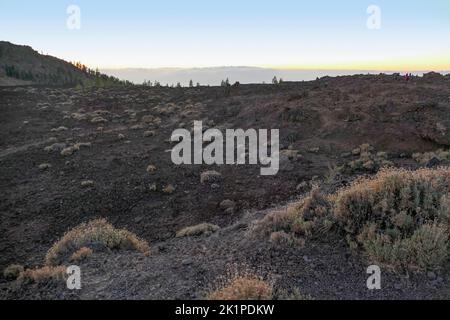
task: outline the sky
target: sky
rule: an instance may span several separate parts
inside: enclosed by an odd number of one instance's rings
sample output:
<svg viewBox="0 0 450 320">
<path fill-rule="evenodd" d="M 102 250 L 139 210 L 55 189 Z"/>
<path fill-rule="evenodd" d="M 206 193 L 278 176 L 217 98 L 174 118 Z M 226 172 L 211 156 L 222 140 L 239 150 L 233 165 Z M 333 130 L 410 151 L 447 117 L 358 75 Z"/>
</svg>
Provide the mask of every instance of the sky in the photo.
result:
<svg viewBox="0 0 450 320">
<path fill-rule="evenodd" d="M 215 66 L 254 66 L 284 69 L 389 70 L 397 71 L 430 70 L 450 70 L 450 0 L 312 0 L 308 1 L 298 0 L 174 0 L 154 1 L 54 0 L 0 0 L 0 40 L 29 45 L 38 51 L 72 61 L 80 61 L 91 67 L 108 68 L 210 67 Z M 366 21 L 374 16 L 366 11 L 370 5 L 376 5 L 380 10 L 379 29 L 369 28 Z M 76 5 L 80 10 L 79 29 L 68 29 L 67 20 L 75 17 L 66 10 L 71 5 Z"/>
</svg>

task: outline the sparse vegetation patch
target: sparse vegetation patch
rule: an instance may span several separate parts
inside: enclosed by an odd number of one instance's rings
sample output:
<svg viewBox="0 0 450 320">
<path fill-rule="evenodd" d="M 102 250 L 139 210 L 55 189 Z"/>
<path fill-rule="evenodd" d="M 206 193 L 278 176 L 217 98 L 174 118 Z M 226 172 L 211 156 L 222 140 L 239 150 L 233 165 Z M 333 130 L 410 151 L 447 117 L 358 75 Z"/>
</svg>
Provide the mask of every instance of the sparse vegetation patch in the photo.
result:
<svg viewBox="0 0 450 320">
<path fill-rule="evenodd" d="M 323 196 L 317 188 L 312 191 L 310 195 L 284 209 L 269 213 L 262 219 L 254 222 L 251 228 L 252 234 L 268 236 L 272 243 L 288 245 L 304 244 L 303 240 L 320 235 L 332 229 L 346 238 L 350 247 L 354 249 L 362 248 L 371 261 L 391 267 L 398 270 L 403 269 L 423 270 L 440 268 L 447 258 L 450 214 L 449 198 L 450 186 L 450 168 L 422 169 L 415 171 L 392 169 L 383 169 L 372 178 L 362 178 L 355 181 L 350 186 L 328 196 Z"/>
<path fill-rule="evenodd" d="M 84 247 L 94 250 L 100 247 L 112 249 L 134 249 L 146 255 L 150 253 L 150 248 L 147 242 L 138 238 L 135 234 L 123 229 L 116 229 L 104 219 L 98 219 L 80 225 L 68 232 L 50 248 L 46 255 L 45 260 L 46 265 L 55 265 L 61 263 L 63 260 Z"/>
<path fill-rule="evenodd" d="M 208 236 L 217 231 L 221 228 L 216 225 L 215 225 L 207 223 L 203 223 L 198 225 L 187 227 L 182 229 L 176 233 L 176 237 L 181 238 L 179 237 L 200 236 L 204 235 Z"/>
</svg>

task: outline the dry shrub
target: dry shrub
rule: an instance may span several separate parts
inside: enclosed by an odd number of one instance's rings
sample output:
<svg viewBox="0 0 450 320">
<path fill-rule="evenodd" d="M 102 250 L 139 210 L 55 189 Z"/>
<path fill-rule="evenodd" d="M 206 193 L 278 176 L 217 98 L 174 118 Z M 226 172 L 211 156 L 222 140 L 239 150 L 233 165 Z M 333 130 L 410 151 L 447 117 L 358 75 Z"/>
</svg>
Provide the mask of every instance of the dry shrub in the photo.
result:
<svg viewBox="0 0 450 320">
<path fill-rule="evenodd" d="M 270 242 L 275 245 L 286 246 L 294 246 L 304 247 L 305 243 L 304 239 L 298 238 L 291 234 L 289 234 L 284 231 L 275 231 L 277 232 L 273 232 L 270 236 Z"/>
<path fill-rule="evenodd" d="M 282 300 L 287 301 L 291 300 L 296 301 L 310 300 L 314 300 L 311 296 L 303 294 L 298 288 L 294 288 L 290 290 L 283 289 L 279 289 L 276 294 L 276 300 Z"/>
<path fill-rule="evenodd" d="M 450 225 L 450 194 L 446 194 L 441 197 L 440 201 L 439 220 L 448 225 Z"/>
<path fill-rule="evenodd" d="M 6 279 L 11 280 L 17 279 L 19 276 L 24 270 L 23 265 L 13 264 L 4 269 L 3 274 Z"/>
<path fill-rule="evenodd" d="M 318 189 L 314 188 L 309 196 L 291 205 L 286 209 L 272 212 L 260 220 L 253 222 L 250 231 L 255 235 L 270 237 L 271 242 L 278 244 L 305 244 L 301 240 L 324 235 L 333 228 L 346 238 L 352 250 L 362 248 L 372 261 L 398 269 L 407 269 L 422 270 L 439 268 L 446 260 L 448 252 L 448 243 L 450 224 L 450 168 L 422 169 L 414 171 L 390 168 L 392 169 L 382 169 L 375 177 L 358 179 L 348 187 L 340 189 L 335 193 L 326 197 L 322 195 Z M 367 150 L 368 146 L 361 146 L 362 150 Z"/>
<path fill-rule="evenodd" d="M 402 238 L 394 238 L 386 234 L 378 234 L 376 225 L 372 224 L 363 229 L 362 233 L 358 237 L 358 242 L 361 243 L 368 257 L 374 262 L 396 268 L 405 268 L 420 270 L 433 269 L 442 265 L 447 260 L 448 231 L 448 227 L 435 223 L 423 225 L 413 233 L 412 237 Z"/>
<path fill-rule="evenodd" d="M 177 238 L 182 237 L 196 236 L 207 235 L 207 236 L 219 230 L 220 228 L 219 226 L 207 223 L 203 223 L 201 224 L 184 228 L 177 232 L 176 235 Z"/>
<path fill-rule="evenodd" d="M 17 280 L 20 280 L 38 283 L 41 282 L 45 282 L 51 280 L 65 280 L 66 276 L 66 267 L 62 266 L 46 266 L 36 269 L 28 269 L 22 272 Z"/>
<path fill-rule="evenodd" d="M 70 259 L 71 261 L 78 262 L 84 260 L 93 254 L 93 250 L 89 248 L 85 247 L 83 247 L 79 249 L 79 250 L 72 254 L 71 258 Z"/>
<path fill-rule="evenodd" d="M 170 194 L 174 193 L 176 189 L 175 188 L 172 184 L 169 184 L 163 188 L 162 191 L 162 192 L 166 194 Z"/>
<path fill-rule="evenodd" d="M 46 265 L 55 265 L 61 262 L 66 257 L 84 247 L 96 247 L 100 246 L 112 249 L 134 249 L 148 256 L 150 250 L 147 242 L 138 238 L 135 234 L 123 229 L 116 229 L 104 219 L 98 219 L 80 225 L 68 232 L 57 242 L 49 249 L 45 258 Z"/>
<path fill-rule="evenodd" d="M 67 131 L 68 129 L 67 127 L 61 126 L 60 127 L 51 129 L 51 132 L 58 132 Z"/>
<path fill-rule="evenodd" d="M 258 278 L 250 278 L 240 277 L 235 279 L 228 285 L 222 288 L 215 291 L 208 295 L 208 300 L 270 300 L 272 297 L 272 293 L 273 289 L 268 283 Z"/>
<path fill-rule="evenodd" d="M 450 191 L 450 168 L 440 168 L 436 169 L 422 169 L 415 171 L 400 169 L 383 169 L 373 178 L 358 179 L 348 188 L 342 189 L 333 196 L 335 214 L 342 224 L 347 232 L 356 234 L 369 222 L 375 222 L 385 225 L 387 229 L 395 226 L 395 217 L 399 214 L 409 215 L 416 223 L 421 224 L 427 220 L 433 220 L 439 217 L 441 198 Z"/>
<path fill-rule="evenodd" d="M 209 170 L 209 171 L 202 172 L 201 175 L 200 179 L 202 184 L 206 183 L 210 183 L 219 182 L 221 179 L 222 174 L 218 172 L 213 170 Z"/>
<path fill-rule="evenodd" d="M 91 123 L 95 124 L 108 122 L 109 121 L 104 118 L 100 116 L 96 116 L 98 117 L 95 117 L 91 119 Z"/>
<path fill-rule="evenodd" d="M 87 120 L 88 116 L 87 114 L 79 113 L 72 113 L 70 117 L 75 120 L 78 121 Z"/>
<path fill-rule="evenodd" d="M 257 220 L 253 222 L 250 228 L 251 231 L 254 235 L 267 236 L 271 235 L 274 232 L 281 231 L 290 232 L 290 227 L 293 222 L 297 216 L 297 212 L 293 206 L 288 207 L 288 208 L 275 211 L 269 213 L 263 218 L 261 220 Z"/>
<path fill-rule="evenodd" d="M 44 171 L 51 168 L 52 166 L 52 165 L 48 163 L 44 163 L 42 164 L 41 164 L 37 167 L 41 170 Z"/>
<path fill-rule="evenodd" d="M 410 264 L 416 266 L 421 269 L 425 269 L 432 268 L 436 266 L 441 266 L 447 260 L 448 248 L 448 227 L 443 225 L 434 223 L 435 224 L 426 224 L 417 229 L 407 243 L 407 249 L 409 253 Z"/>
<path fill-rule="evenodd" d="M 412 157 L 417 163 L 422 164 L 427 164 L 431 159 L 435 158 L 440 161 L 450 160 L 450 150 L 447 150 L 439 149 L 433 152 L 417 153 L 413 153 Z"/>
<path fill-rule="evenodd" d="M 445 260 L 447 255 L 448 225 L 448 194 L 450 187 L 450 168 L 438 168 L 436 169 L 422 169 L 415 171 L 400 169 L 383 169 L 373 178 L 360 179 L 347 188 L 339 191 L 331 197 L 334 204 L 334 212 L 339 224 L 352 245 L 358 245 L 362 246 L 370 258 L 380 263 L 392 266 L 396 268 L 429 269 L 438 268 Z"/>
<path fill-rule="evenodd" d="M 61 151 L 61 155 L 64 156 L 69 156 L 71 155 L 76 151 L 78 150 L 73 146 L 70 146 L 70 147 L 65 148 Z"/>
<path fill-rule="evenodd" d="M 360 171 L 377 172 L 380 168 L 387 167 L 392 167 L 393 163 L 388 160 L 388 154 L 382 151 L 378 152 L 375 151 L 374 147 L 366 143 L 353 150 L 352 153 L 355 156 L 359 156 L 359 158 L 349 162 L 340 167 L 339 166 L 339 171 L 347 173 L 352 173 L 356 171 Z"/>
<path fill-rule="evenodd" d="M 149 124 L 160 125 L 162 121 L 159 117 L 151 115 L 146 115 L 142 117 L 141 121 L 144 123 Z"/>
<path fill-rule="evenodd" d="M 81 150 L 83 148 L 90 148 L 92 147 L 92 143 L 90 142 L 79 142 L 74 144 L 74 148 L 77 150 Z"/>
<path fill-rule="evenodd" d="M 297 202 L 290 205 L 285 210 L 279 210 L 269 213 L 262 219 L 253 222 L 250 228 L 252 234 L 258 236 L 271 236 L 273 242 L 281 244 L 282 242 L 289 243 L 295 242 L 300 239 L 309 238 L 316 234 L 321 234 L 325 231 L 327 231 L 333 226 L 330 217 L 330 203 L 322 194 L 318 188 L 315 186 L 308 196 Z M 289 240 L 287 236 L 294 237 Z M 303 240 L 297 243 L 302 244 Z"/>
<path fill-rule="evenodd" d="M 156 166 L 152 165 L 149 165 L 146 170 L 149 174 L 151 174 L 155 173 L 157 169 Z"/>
</svg>

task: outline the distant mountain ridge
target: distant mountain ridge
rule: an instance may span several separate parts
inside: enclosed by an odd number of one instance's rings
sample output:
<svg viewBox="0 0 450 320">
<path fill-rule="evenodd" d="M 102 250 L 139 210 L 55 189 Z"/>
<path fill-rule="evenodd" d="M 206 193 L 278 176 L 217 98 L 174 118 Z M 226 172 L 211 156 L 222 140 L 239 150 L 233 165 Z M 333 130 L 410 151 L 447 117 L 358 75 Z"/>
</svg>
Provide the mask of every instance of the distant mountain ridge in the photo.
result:
<svg viewBox="0 0 450 320">
<path fill-rule="evenodd" d="M 127 68 L 117 69 L 105 68 L 100 71 L 105 73 L 137 84 L 141 84 L 145 81 L 157 82 L 163 85 L 175 85 L 179 82 L 182 86 L 187 86 L 191 80 L 196 84 L 216 86 L 221 84 L 222 81 L 228 78 L 230 83 L 239 82 L 243 84 L 256 83 L 271 83 L 274 76 L 285 81 L 308 81 L 327 76 L 339 76 L 361 74 L 378 74 L 384 72 L 375 70 L 371 71 L 365 70 L 308 70 L 286 69 L 257 67 L 241 66 L 224 66 L 220 67 L 188 68 Z M 428 71 L 411 71 L 416 75 L 421 75 Z M 391 74 L 396 71 L 386 71 L 385 73 Z"/>
</svg>

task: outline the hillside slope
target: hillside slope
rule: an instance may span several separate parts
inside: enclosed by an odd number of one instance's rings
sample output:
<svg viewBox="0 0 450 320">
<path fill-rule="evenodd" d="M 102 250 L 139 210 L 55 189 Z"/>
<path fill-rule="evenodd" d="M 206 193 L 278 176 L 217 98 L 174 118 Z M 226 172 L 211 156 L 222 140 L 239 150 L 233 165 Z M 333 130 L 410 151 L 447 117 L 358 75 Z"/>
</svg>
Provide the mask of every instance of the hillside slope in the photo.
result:
<svg viewBox="0 0 450 320">
<path fill-rule="evenodd" d="M 17 45 L 4 41 L 0 41 L 0 85 L 40 84 L 41 85 L 59 85 L 80 84 L 92 77 L 66 61 L 50 56 L 40 54 L 28 46 Z"/>
</svg>

